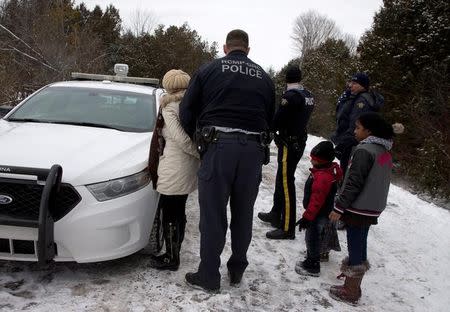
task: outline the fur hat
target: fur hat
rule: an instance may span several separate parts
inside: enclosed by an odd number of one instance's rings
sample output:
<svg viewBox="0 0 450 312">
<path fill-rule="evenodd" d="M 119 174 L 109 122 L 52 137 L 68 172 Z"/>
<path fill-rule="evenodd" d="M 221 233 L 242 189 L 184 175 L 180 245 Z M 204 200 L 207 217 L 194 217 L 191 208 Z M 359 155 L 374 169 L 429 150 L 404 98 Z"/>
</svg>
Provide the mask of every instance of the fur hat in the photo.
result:
<svg viewBox="0 0 450 312">
<path fill-rule="evenodd" d="M 322 163 L 330 163 L 334 160 L 335 156 L 334 146 L 332 142 L 330 141 L 323 141 L 319 143 L 312 149 L 310 154 L 311 158 Z"/>
<path fill-rule="evenodd" d="M 367 91 L 368 89 L 370 84 L 369 77 L 364 73 L 360 72 L 355 74 L 354 74 L 351 79 L 351 81 L 356 82 L 366 89 Z"/>
<path fill-rule="evenodd" d="M 169 93 L 175 93 L 182 90 L 186 89 L 188 85 L 190 80 L 190 76 L 188 74 L 181 70 L 176 69 L 172 69 L 167 72 L 164 76 L 162 81 L 162 85 L 165 90 Z"/>
<path fill-rule="evenodd" d="M 285 79 L 286 83 L 296 83 L 301 81 L 302 79 L 302 73 L 298 66 L 289 66 L 286 71 L 286 75 Z"/>
</svg>

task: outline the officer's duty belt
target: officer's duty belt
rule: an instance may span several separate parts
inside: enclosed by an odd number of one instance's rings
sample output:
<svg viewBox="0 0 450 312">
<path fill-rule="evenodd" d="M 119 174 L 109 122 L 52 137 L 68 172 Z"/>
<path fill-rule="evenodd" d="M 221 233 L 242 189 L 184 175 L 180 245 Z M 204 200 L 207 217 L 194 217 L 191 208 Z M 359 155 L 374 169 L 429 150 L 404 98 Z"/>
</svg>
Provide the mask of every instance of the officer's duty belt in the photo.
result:
<svg viewBox="0 0 450 312">
<path fill-rule="evenodd" d="M 260 135 L 253 134 L 249 134 L 237 132 L 226 132 L 216 131 L 214 139 L 224 138 L 239 139 L 245 138 L 247 140 L 259 142 L 261 142 L 261 138 Z"/>
</svg>

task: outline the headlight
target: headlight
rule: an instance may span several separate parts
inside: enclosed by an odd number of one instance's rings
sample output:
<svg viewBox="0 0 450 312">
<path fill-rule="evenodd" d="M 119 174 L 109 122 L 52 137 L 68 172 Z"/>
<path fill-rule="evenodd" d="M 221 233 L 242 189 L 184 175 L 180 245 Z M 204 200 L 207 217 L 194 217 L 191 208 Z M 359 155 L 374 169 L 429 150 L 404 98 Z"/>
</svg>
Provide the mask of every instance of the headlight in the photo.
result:
<svg viewBox="0 0 450 312">
<path fill-rule="evenodd" d="M 121 178 L 98 183 L 94 184 L 87 185 L 87 188 L 98 201 L 104 201 L 109 200 L 129 194 L 134 192 L 148 185 L 151 179 L 148 170 L 143 171 L 133 175 Z"/>
</svg>

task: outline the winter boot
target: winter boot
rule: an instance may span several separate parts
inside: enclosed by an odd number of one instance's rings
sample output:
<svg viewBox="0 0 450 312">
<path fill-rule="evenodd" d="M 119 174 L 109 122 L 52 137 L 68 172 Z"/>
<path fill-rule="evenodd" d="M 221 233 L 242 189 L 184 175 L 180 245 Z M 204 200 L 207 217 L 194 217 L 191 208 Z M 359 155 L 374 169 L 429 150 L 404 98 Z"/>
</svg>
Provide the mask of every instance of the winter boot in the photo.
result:
<svg viewBox="0 0 450 312">
<path fill-rule="evenodd" d="M 181 245 L 184 239 L 185 235 L 185 229 L 187 221 L 186 220 L 186 216 L 184 216 L 184 219 L 179 222 L 179 242 L 180 248 L 181 250 Z"/>
<path fill-rule="evenodd" d="M 180 244 L 180 232 L 178 224 L 169 223 L 164 225 L 164 232 L 166 248 L 166 253 L 159 256 L 153 257 L 152 261 L 150 265 L 154 268 L 161 270 L 169 270 L 174 271 L 178 270 L 180 262 L 179 254 L 181 245 Z"/>
<path fill-rule="evenodd" d="M 279 215 L 277 218 L 276 214 L 271 211 L 267 213 L 261 212 L 258 213 L 258 218 L 264 222 L 266 222 L 270 223 L 272 227 L 279 228 L 280 226 L 281 221 Z"/>
<path fill-rule="evenodd" d="M 329 260 L 329 252 L 324 252 L 320 254 L 320 262 L 328 262 Z"/>
<path fill-rule="evenodd" d="M 284 231 L 281 229 L 276 229 L 266 233 L 266 237 L 269 239 L 273 239 L 277 240 L 282 239 L 295 239 L 295 232 L 293 231 Z"/>
<path fill-rule="evenodd" d="M 296 263 L 295 270 L 297 274 L 308 276 L 313 276 L 318 277 L 320 274 L 320 261 L 316 260 L 313 260 L 309 258 L 307 258 L 303 261 L 299 261 Z"/>
<path fill-rule="evenodd" d="M 363 277 L 369 266 L 367 261 L 363 264 L 354 266 L 350 266 L 348 263 L 348 258 L 345 258 L 341 266 L 341 275 L 345 277 L 344 285 L 340 286 L 331 286 L 329 293 L 332 298 L 336 300 L 345 302 L 354 305 L 356 305 L 358 301 L 361 297 L 361 284 Z"/>
</svg>

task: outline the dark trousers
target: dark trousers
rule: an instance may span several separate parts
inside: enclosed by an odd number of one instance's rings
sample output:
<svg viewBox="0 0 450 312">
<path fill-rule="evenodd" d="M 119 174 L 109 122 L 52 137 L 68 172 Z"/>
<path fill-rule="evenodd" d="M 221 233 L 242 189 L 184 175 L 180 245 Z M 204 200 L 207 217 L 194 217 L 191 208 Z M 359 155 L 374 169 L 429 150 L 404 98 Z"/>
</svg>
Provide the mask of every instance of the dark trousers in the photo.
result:
<svg viewBox="0 0 450 312">
<path fill-rule="evenodd" d="M 159 206 L 162 210 L 162 216 L 163 230 L 164 236 L 166 243 L 166 249 L 171 247 L 167 243 L 170 239 L 169 235 L 170 231 L 169 228 L 171 224 L 176 227 L 178 235 L 179 250 L 184 239 L 185 230 L 186 222 L 186 216 L 185 211 L 188 194 L 180 195 L 167 195 L 161 194 L 159 201 Z"/>
<path fill-rule="evenodd" d="M 354 265 L 360 265 L 367 260 L 367 239 L 370 226 L 355 226 L 347 225 L 346 232 L 347 230 L 347 238 L 349 258 L 349 265 L 353 266 Z"/>
<path fill-rule="evenodd" d="M 280 224 L 279 228 L 290 232 L 295 231 L 296 213 L 296 203 L 295 180 L 295 172 L 298 164 L 303 154 L 305 147 L 305 142 L 300 142 L 298 148 L 293 148 L 292 145 L 287 146 L 281 144 L 278 148 L 278 164 L 273 202 L 272 214 L 276 216 L 280 220 Z"/>
<path fill-rule="evenodd" d="M 324 228 L 328 221 L 328 218 L 324 216 L 325 217 L 317 217 L 310 225 L 305 232 L 305 239 L 307 250 L 307 258 L 314 261 L 318 261 L 320 259 L 321 245 L 321 235 Z"/>
<path fill-rule="evenodd" d="M 203 156 L 200 168 L 198 172 L 198 187 L 200 211 L 200 254 L 201 260 L 198 271 L 203 282 L 210 287 L 220 287 L 220 256 L 224 248 L 228 224 L 227 217 L 227 205 L 229 200 L 231 214 L 231 221 L 230 225 L 232 254 L 227 263 L 228 270 L 237 273 L 243 273 L 248 264 L 246 255 L 252 236 L 252 225 L 254 204 L 257 196 L 261 179 L 262 164 L 265 151 L 259 142 L 247 140 L 245 135 L 238 135 L 234 138 L 219 138 L 217 142 L 211 143 Z"/>
<path fill-rule="evenodd" d="M 186 202 L 189 194 L 181 195 L 167 195 L 161 194 L 159 201 L 159 207 L 162 209 L 163 215 L 162 219 L 164 224 L 175 223 L 180 222 L 178 223 L 182 224 L 186 223 L 186 217 L 185 212 Z"/>
<path fill-rule="evenodd" d="M 342 171 L 344 175 L 347 169 L 351 156 L 353 149 L 357 144 L 356 139 L 354 143 L 355 144 L 350 144 L 347 146 L 346 146 L 341 155 L 339 161 L 340 159 L 340 166 L 342 170 Z"/>
</svg>

